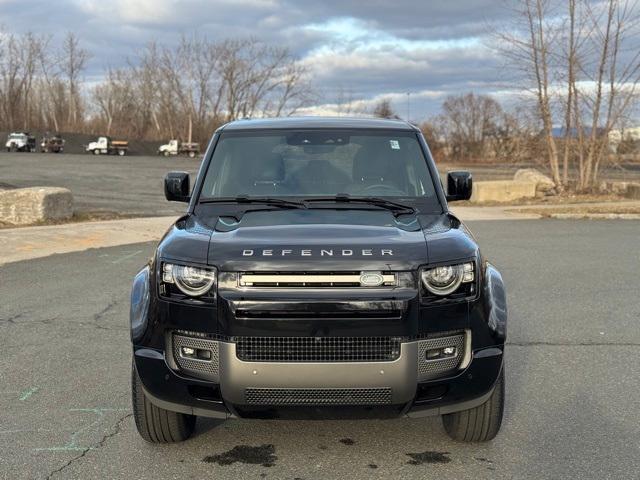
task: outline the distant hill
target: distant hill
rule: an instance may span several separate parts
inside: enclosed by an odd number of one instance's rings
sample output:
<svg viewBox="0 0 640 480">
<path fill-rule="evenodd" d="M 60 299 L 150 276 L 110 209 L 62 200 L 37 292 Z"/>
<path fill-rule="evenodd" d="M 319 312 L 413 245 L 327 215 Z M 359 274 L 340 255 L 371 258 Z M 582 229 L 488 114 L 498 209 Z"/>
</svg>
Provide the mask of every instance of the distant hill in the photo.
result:
<svg viewBox="0 0 640 480">
<path fill-rule="evenodd" d="M 552 131 L 553 136 L 557 138 L 563 138 L 565 135 L 565 127 L 554 127 Z M 570 137 L 574 138 L 578 136 L 578 131 L 574 128 L 569 129 Z M 588 127 L 583 128 L 585 136 L 589 136 L 592 129 Z M 604 129 L 599 129 L 599 131 L 604 131 Z"/>
</svg>

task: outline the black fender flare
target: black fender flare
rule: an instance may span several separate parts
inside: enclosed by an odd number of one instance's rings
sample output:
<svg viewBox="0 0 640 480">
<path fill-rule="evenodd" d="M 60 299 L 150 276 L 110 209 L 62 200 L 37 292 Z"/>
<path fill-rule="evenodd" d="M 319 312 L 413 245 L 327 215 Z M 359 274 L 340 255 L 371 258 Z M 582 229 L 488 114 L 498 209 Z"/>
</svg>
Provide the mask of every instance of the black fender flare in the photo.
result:
<svg viewBox="0 0 640 480">
<path fill-rule="evenodd" d="M 506 291 L 502 275 L 491 263 L 485 262 L 484 280 L 482 290 L 482 294 L 484 298 L 485 316 L 488 326 L 496 335 L 506 341 L 508 312 L 507 307 Z"/>
</svg>

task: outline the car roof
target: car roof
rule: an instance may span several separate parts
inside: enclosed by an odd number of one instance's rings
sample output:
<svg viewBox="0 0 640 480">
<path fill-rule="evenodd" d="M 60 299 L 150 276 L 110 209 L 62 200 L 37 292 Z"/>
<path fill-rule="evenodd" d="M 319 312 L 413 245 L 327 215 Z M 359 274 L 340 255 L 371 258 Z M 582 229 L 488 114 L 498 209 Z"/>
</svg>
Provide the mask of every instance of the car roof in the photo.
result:
<svg viewBox="0 0 640 480">
<path fill-rule="evenodd" d="M 358 117 L 331 117 L 309 116 L 307 117 L 283 117 L 275 118 L 243 119 L 234 121 L 226 124 L 219 128 L 218 131 L 272 130 L 277 129 L 366 129 L 417 131 L 417 128 L 404 120 Z"/>
</svg>

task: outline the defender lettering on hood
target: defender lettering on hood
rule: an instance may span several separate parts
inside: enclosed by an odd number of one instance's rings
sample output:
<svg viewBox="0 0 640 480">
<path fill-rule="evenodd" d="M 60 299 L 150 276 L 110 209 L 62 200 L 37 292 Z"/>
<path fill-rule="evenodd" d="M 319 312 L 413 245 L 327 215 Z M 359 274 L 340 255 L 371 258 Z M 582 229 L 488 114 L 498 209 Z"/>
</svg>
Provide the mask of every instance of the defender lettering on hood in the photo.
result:
<svg viewBox="0 0 640 480">
<path fill-rule="evenodd" d="M 344 257 L 357 255 L 366 256 L 393 256 L 393 249 L 375 249 L 371 248 L 359 249 L 351 249 L 347 248 L 341 249 L 328 248 L 328 249 L 252 249 L 244 249 L 241 255 L 245 257 L 260 256 L 302 256 L 306 257 L 319 256 L 321 257 L 346 256 Z"/>
</svg>

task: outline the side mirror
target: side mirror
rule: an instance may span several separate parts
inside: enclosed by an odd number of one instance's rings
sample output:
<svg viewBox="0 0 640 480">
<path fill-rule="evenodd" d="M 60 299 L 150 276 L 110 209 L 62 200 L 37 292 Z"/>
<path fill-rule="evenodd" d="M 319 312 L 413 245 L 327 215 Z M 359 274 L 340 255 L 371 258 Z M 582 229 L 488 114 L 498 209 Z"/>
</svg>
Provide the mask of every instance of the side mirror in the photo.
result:
<svg viewBox="0 0 640 480">
<path fill-rule="evenodd" d="M 164 183 L 164 190 L 166 199 L 170 201 L 189 202 L 190 198 L 190 183 L 189 174 L 186 172 L 170 172 L 165 176 Z"/>
<path fill-rule="evenodd" d="M 455 171 L 453 172 L 448 172 L 447 177 L 447 193 L 446 197 L 447 201 L 451 201 L 468 200 L 472 194 L 472 186 L 473 182 L 471 173 L 466 171 Z"/>
</svg>

